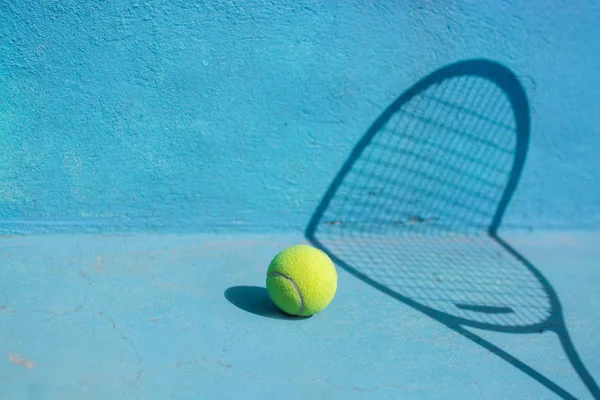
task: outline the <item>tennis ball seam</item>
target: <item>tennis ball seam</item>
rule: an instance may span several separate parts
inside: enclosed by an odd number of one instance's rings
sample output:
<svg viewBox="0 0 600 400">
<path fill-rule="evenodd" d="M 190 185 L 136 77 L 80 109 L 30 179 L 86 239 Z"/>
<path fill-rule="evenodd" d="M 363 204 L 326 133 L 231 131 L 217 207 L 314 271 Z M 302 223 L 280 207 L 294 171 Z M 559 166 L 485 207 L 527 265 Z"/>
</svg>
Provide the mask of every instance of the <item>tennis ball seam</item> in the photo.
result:
<svg viewBox="0 0 600 400">
<path fill-rule="evenodd" d="M 290 278 L 284 274 L 279 272 L 272 272 L 267 275 L 273 277 L 280 277 L 290 282 L 297 294 L 300 301 L 299 311 L 298 311 L 296 315 L 301 315 L 304 309 L 304 303 L 302 295 L 300 290 L 296 283 Z"/>
</svg>

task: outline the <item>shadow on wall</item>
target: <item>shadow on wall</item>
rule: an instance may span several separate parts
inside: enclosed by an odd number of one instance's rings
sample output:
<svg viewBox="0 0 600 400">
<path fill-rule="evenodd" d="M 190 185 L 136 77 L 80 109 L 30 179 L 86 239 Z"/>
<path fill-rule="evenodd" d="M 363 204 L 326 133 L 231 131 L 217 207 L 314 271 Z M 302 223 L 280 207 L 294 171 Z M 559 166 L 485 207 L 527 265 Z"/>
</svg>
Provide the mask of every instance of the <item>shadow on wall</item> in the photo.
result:
<svg viewBox="0 0 600 400">
<path fill-rule="evenodd" d="M 376 120 L 357 145 L 330 186 L 306 229 L 307 240 L 328 253 L 339 266 L 380 291 L 420 311 L 497 355 L 565 399 L 575 399 L 568 391 L 499 347 L 466 329 L 470 327 L 492 331 L 524 334 L 550 330 L 556 333 L 572 366 L 594 397 L 600 397 L 598 386 L 578 356 L 565 325 L 560 302 L 552 286 L 534 266 L 498 236 L 497 230 L 521 175 L 529 142 L 530 126 L 527 96 L 516 76 L 504 66 L 488 60 L 467 60 L 441 68 L 417 83 L 403 94 Z"/>
</svg>

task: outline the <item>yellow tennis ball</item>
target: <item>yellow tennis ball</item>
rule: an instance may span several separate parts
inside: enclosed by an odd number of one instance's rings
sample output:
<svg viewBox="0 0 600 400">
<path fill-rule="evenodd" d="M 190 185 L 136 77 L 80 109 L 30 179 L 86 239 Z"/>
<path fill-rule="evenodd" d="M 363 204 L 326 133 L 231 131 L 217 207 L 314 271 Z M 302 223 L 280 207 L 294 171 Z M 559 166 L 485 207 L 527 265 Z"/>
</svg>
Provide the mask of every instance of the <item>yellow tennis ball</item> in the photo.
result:
<svg viewBox="0 0 600 400">
<path fill-rule="evenodd" d="M 334 264 L 323 251 L 308 245 L 294 245 L 283 250 L 275 256 L 268 267 L 266 283 L 269 296 L 278 308 L 290 315 L 309 316 L 321 311 L 327 307 L 332 300 L 337 290 L 337 274 Z"/>
</svg>

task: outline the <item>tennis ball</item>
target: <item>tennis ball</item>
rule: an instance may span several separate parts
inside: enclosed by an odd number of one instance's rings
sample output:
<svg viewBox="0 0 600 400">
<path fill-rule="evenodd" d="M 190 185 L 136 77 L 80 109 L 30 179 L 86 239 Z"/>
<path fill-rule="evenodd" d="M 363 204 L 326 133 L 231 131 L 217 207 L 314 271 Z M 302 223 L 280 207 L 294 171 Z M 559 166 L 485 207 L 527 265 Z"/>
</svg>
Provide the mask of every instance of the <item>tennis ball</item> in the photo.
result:
<svg viewBox="0 0 600 400">
<path fill-rule="evenodd" d="M 311 246 L 305 245 L 294 245 L 283 250 L 275 256 L 268 267 L 266 283 L 268 293 L 275 305 L 287 314 L 301 316 L 310 316 L 325 309 L 332 300 L 337 289 L 337 274 L 334 264 L 324 252 Z"/>
</svg>

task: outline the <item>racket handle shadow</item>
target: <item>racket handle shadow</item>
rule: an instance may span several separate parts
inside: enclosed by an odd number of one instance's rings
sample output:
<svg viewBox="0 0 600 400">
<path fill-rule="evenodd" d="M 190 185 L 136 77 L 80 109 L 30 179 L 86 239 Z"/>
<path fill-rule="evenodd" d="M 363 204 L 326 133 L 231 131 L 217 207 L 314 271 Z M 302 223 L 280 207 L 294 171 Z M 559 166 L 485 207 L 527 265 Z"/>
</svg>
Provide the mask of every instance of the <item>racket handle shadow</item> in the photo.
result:
<svg viewBox="0 0 600 400">
<path fill-rule="evenodd" d="M 600 388 L 590 373 L 581 359 L 574 345 L 565 323 L 562 311 L 562 306 L 556 293 L 546 278 L 523 256 L 504 240 L 498 236 L 497 232 L 492 229 L 489 233 L 490 237 L 503 247 L 509 253 L 517 259 L 537 277 L 544 287 L 549 296 L 552 306 L 554 316 L 552 330 L 557 334 L 566 356 L 580 379 L 587 388 L 594 399 L 600 399 Z"/>
<path fill-rule="evenodd" d="M 600 388 L 584 364 L 575 348 L 567 329 L 563 321 L 561 321 L 562 325 L 554 329 L 559 338 L 564 351 L 571 364 L 584 384 L 588 389 L 594 399 L 600 399 Z"/>
<path fill-rule="evenodd" d="M 537 381 L 563 399 L 568 400 L 576 400 L 576 397 L 564 389 L 542 374 L 510 354 L 499 347 L 486 340 L 461 326 L 448 324 L 443 324 L 450 329 L 458 333 L 482 347 L 488 350 L 524 373 Z"/>
</svg>

